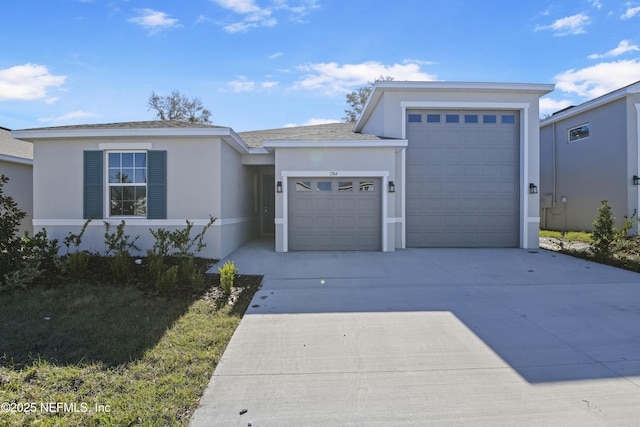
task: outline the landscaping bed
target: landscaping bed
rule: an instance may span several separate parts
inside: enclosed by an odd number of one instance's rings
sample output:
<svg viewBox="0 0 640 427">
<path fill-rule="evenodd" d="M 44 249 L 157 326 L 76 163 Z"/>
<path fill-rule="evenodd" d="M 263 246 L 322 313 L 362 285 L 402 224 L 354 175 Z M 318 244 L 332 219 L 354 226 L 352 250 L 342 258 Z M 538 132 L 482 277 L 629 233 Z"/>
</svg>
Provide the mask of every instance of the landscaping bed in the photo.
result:
<svg viewBox="0 0 640 427">
<path fill-rule="evenodd" d="M 636 272 L 640 272 L 640 236 L 631 236 L 619 239 L 611 243 L 611 252 L 605 256 L 599 256 L 594 252 L 590 233 L 582 232 L 576 232 L 562 233 L 557 231 L 541 230 L 540 235 L 540 248 L 554 251 L 600 263 Z"/>
</svg>

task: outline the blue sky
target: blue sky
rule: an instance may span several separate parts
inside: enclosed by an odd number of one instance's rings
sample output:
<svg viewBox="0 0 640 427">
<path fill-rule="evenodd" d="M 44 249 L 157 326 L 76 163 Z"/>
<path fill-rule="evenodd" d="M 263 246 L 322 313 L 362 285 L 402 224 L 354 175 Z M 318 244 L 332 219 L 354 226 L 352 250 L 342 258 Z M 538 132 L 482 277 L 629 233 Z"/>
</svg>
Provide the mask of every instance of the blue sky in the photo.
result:
<svg viewBox="0 0 640 427">
<path fill-rule="evenodd" d="M 373 1 L 355 0 L 23 0 L 3 2 L 0 36 L 3 46 L 0 56 L 0 126 L 15 129 L 73 124 L 149 120 L 155 117 L 146 104 L 152 91 L 164 96 L 177 89 L 188 97 L 199 97 L 212 113 L 211 122 L 241 131 L 340 121 L 344 116 L 346 94 L 381 76 L 392 76 L 396 80 L 556 83 L 556 91 L 541 100 L 542 113 L 550 113 L 640 80 L 640 1 L 578 0 L 515 2 L 511 0 L 450 0 L 446 1 L 416 0 Z"/>
</svg>

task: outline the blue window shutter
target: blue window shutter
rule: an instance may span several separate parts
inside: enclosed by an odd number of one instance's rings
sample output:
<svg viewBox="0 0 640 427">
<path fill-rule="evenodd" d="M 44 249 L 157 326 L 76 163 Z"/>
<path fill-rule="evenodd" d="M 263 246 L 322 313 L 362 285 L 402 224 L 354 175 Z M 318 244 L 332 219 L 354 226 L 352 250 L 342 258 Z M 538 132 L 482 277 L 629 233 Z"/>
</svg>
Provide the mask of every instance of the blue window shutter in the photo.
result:
<svg viewBox="0 0 640 427">
<path fill-rule="evenodd" d="M 167 219 L 167 201 L 166 192 L 167 184 L 166 161 L 166 151 L 152 150 L 147 152 L 148 156 L 147 171 L 148 175 L 147 180 L 147 219 Z"/>
<path fill-rule="evenodd" d="M 84 187 L 83 194 L 83 219 L 94 218 L 103 219 L 103 190 L 104 186 L 103 177 L 103 151 L 84 151 L 84 172 L 83 183 Z"/>
</svg>

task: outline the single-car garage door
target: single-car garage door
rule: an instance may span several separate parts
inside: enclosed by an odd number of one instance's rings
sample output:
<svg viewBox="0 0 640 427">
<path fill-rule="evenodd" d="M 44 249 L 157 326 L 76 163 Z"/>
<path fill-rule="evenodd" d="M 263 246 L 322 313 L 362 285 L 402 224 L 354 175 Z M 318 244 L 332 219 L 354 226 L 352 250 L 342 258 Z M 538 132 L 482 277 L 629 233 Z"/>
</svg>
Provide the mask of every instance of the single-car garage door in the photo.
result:
<svg viewBox="0 0 640 427">
<path fill-rule="evenodd" d="M 416 247 L 518 247 L 519 241 L 519 113 L 515 111 L 452 111 L 408 110 L 407 115 L 407 136 L 406 187 L 407 246 Z"/>
<path fill-rule="evenodd" d="M 350 178 L 291 178 L 288 182 L 289 211 L 288 216 L 288 242 L 290 250 L 381 250 L 382 213 L 381 202 L 381 178 Z"/>
</svg>

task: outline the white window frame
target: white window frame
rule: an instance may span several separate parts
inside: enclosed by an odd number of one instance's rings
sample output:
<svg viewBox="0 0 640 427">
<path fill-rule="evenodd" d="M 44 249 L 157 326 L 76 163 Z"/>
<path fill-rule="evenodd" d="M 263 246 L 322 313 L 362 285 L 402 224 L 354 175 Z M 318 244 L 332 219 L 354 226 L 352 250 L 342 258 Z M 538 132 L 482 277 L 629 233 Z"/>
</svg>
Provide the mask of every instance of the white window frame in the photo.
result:
<svg viewBox="0 0 640 427">
<path fill-rule="evenodd" d="M 128 185 L 121 183 L 110 183 L 110 173 L 109 154 L 119 153 L 117 154 L 128 153 L 133 153 L 131 154 L 141 153 L 145 154 L 145 181 L 143 185 L 139 183 L 131 183 L 131 186 L 136 186 L 140 187 L 144 186 L 146 194 L 147 193 L 148 179 L 148 150 L 140 149 L 113 149 L 104 151 L 106 161 L 104 162 L 105 192 L 105 218 L 114 219 L 146 219 L 147 217 L 148 202 L 145 201 L 145 215 L 111 215 L 111 187 L 122 187 Z"/>
<path fill-rule="evenodd" d="M 577 142 L 582 141 L 589 138 L 590 136 L 590 122 L 586 122 L 579 125 L 575 126 L 572 127 L 567 130 L 567 142 L 569 143 L 573 143 Z M 584 127 L 585 126 L 587 126 L 588 132 L 587 136 L 582 137 L 575 139 L 571 140 L 571 132 L 577 129 Z"/>
</svg>

